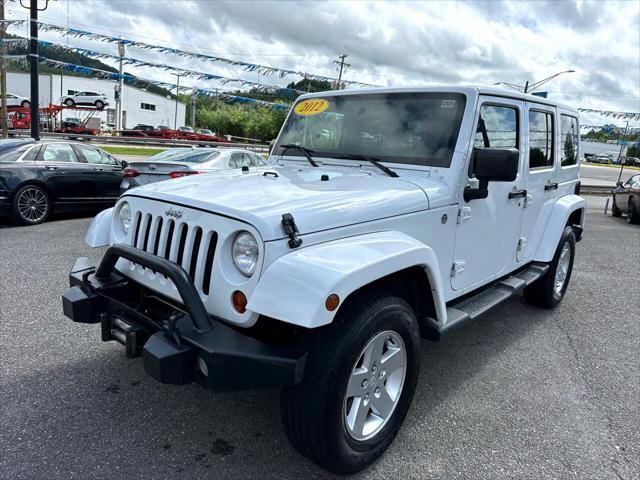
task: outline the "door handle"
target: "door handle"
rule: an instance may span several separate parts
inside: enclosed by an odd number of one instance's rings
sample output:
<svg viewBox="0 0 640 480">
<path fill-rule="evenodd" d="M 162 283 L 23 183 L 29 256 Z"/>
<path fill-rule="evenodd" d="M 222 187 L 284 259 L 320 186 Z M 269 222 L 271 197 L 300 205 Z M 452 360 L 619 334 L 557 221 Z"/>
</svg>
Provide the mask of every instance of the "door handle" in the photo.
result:
<svg viewBox="0 0 640 480">
<path fill-rule="evenodd" d="M 56 170 L 59 168 L 56 166 L 50 165 L 46 165 L 45 168 L 49 170 Z"/>
<path fill-rule="evenodd" d="M 99 171 L 104 171 L 104 168 L 100 167 L 93 167 L 94 170 Z"/>
<path fill-rule="evenodd" d="M 521 190 L 516 190 L 508 193 L 508 198 L 510 199 L 519 198 L 523 198 L 527 196 L 527 192 L 526 188 Z"/>
<path fill-rule="evenodd" d="M 556 189 L 558 189 L 559 184 L 556 182 L 552 183 L 549 183 L 545 185 L 544 190 L 546 191 Z"/>
</svg>

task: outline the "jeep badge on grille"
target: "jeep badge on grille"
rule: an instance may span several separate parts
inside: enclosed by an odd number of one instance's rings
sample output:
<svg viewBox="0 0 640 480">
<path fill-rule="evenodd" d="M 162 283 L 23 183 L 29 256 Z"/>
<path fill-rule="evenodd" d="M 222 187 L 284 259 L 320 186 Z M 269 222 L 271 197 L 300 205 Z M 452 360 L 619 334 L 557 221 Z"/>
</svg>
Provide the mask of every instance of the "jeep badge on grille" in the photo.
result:
<svg viewBox="0 0 640 480">
<path fill-rule="evenodd" d="M 174 218 L 178 219 L 182 217 L 183 213 L 182 211 L 174 210 L 171 206 L 169 209 L 165 211 L 165 214 L 170 217 L 174 217 Z"/>
</svg>

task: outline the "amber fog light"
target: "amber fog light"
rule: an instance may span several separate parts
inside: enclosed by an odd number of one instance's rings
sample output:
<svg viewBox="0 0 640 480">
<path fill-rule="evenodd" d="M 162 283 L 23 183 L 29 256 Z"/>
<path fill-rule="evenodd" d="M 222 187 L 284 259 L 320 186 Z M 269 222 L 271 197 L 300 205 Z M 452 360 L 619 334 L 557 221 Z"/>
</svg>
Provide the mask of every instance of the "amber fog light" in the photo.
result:
<svg viewBox="0 0 640 480">
<path fill-rule="evenodd" d="M 338 295 L 334 294 L 330 294 L 326 299 L 325 304 L 325 308 L 329 311 L 334 311 L 338 306 L 340 301 Z"/>
<path fill-rule="evenodd" d="M 247 299 L 244 293 L 240 291 L 234 291 L 232 295 L 232 299 L 233 305 L 236 311 L 242 314 L 246 312 Z"/>
</svg>

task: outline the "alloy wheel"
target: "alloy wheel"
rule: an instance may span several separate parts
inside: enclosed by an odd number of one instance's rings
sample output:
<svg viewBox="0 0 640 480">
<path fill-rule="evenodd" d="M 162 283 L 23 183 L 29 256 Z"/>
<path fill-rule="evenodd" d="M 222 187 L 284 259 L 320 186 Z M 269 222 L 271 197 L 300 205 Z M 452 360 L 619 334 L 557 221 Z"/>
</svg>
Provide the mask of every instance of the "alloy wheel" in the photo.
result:
<svg viewBox="0 0 640 480">
<path fill-rule="evenodd" d="M 370 340 L 361 352 L 354 365 L 347 384 L 347 389 L 343 404 L 343 413 L 346 430 L 353 439 L 360 441 L 367 440 L 381 431 L 391 417 L 399 401 L 406 375 L 407 361 L 407 355 L 406 348 L 401 336 L 393 331 L 385 331 L 377 334 Z"/>
<path fill-rule="evenodd" d="M 556 271 L 555 278 L 554 291 L 557 295 L 561 295 L 567 276 L 569 269 L 571 258 L 571 247 L 569 243 L 565 242 L 560 255 L 557 266 Z"/>
<path fill-rule="evenodd" d="M 31 187 L 23 190 L 17 199 L 18 211 L 23 218 L 30 223 L 36 223 L 43 220 L 47 216 L 49 209 L 49 205 L 47 195 L 40 189 L 35 187 Z"/>
</svg>

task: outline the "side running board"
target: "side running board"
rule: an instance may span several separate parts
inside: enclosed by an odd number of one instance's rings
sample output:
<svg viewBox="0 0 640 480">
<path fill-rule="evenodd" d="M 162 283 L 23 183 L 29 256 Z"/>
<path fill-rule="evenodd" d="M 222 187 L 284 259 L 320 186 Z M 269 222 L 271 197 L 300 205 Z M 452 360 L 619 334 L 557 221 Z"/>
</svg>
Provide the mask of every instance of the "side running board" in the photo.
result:
<svg viewBox="0 0 640 480">
<path fill-rule="evenodd" d="M 437 329 L 440 337 L 466 322 L 474 319 L 506 300 L 520 293 L 526 287 L 530 285 L 544 275 L 550 267 L 546 264 L 538 263 L 533 263 L 523 270 L 511 276 L 498 281 L 488 288 L 473 296 L 452 305 L 447 308 L 447 322 L 442 327 L 439 323 Z"/>
</svg>

